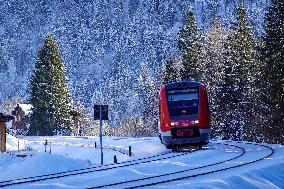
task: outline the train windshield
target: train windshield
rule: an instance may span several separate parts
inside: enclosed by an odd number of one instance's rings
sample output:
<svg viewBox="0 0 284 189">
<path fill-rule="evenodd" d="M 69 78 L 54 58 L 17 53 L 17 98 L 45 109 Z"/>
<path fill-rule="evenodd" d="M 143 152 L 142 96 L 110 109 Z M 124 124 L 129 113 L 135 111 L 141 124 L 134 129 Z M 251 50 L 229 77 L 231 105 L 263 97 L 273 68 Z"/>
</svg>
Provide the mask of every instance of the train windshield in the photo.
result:
<svg viewBox="0 0 284 189">
<path fill-rule="evenodd" d="M 198 117 L 198 105 L 199 99 L 198 88 L 196 87 L 197 88 L 180 89 L 168 90 L 167 93 L 168 107 L 169 105 L 169 112 L 171 119 L 178 120 L 180 120 L 193 119 Z"/>
</svg>

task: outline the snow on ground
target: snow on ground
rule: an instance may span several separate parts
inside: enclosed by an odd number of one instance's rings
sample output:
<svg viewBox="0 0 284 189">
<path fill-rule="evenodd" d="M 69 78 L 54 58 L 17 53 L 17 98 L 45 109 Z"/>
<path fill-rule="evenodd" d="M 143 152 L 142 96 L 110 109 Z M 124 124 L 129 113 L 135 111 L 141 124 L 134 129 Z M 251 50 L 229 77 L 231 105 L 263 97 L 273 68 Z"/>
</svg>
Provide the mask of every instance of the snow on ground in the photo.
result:
<svg viewBox="0 0 284 189">
<path fill-rule="evenodd" d="M 11 135 L 7 135 L 7 139 L 6 137 L 7 143 L 6 145 L 7 151 L 14 151 L 18 150 L 18 145 L 19 143 L 19 148 L 22 149 L 25 147 L 25 141 L 17 138 Z"/>
<path fill-rule="evenodd" d="M 20 141 L 20 148 L 28 147 L 32 150 L 28 156 L 24 158 L 13 155 L 17 149 L 18 140 L 14 137 L 7 135 L 8 150 L 12 153 L 0 153 L 0 181 L 9 180 L 9 179 L 26 177 L 77 169 L 100 165 L 100 149 L 93 148 L 95 143 L 99 144 L 99 137 L 28 137 Z M 50 180 L 42 182 L 38 184 L 24 185 L 17 185 L 13 188 L 65 188 L 69 187 L 80 188 L 87 186 L 94 186 L 100 183 L 104 184 L 110 180 L 114 181 L 122 179 L 119 176 L 126 175 L 130 178 L 139 178 L 147 176 L 156 175 L 155 171 L 162 173 L 172 172 L 177 170 L 190 168 L 203 165 L 209 162 L 216 162 L 233 156 L 240 152 L 238 149 L 230 148 L 222 150 L 217 148 L 217 142 L 213 141 L 208 145 L 207 150 L 195 152 L 185 158 L 180 157 L 153 162 L 149 164 L 144 164 L 134 167 L 130 167 L 106 172 L 102 172 L 98 175 L 86 175 L 82 177 L 67 178 L 59 180 Z M 268 146 L 274 147 L 275 152 L 273 156 L 262 161 L 253 164 L 230 170 L 176 182 L 172 182 L 150 187 L 151 188 L 212 188 L 284 188 L 284 146 L 276 144 Z M 108 164 L 113 163 L 113 156 L 116 155 L 119 162 L 169 152 L 160 142 L 158 138 L 152 137 L 138 138 L 116 137 L 104 137 L 103 141 L 104 151 L 104 164 Z M 265 151 L 247 146 L 248 158 L 266 153 Z M 118 151 L 128 150 L 130 145 L 133 153 L 131 157 Z M 44 152 L 44 141 L 47 140 L 49 145 L 46 152 Z M 51 143 L 51 154 L 48 153 L 50 149 L 50 141 Z M 245 159 L 238 161 L 247 161 Z M 225 141 L 217 141 L 222 143 Z"/>
<path fill-rule="evenodd" d="M 36 150 L 40 152 L 44 152 L 44 143 L 46 139 L 48 142 L 47 150 L 49 153 L 50 147 L 50 141 L 51 143 L 51 149 L 52 153 L 59 154 L 63 155 L 67 157 L 86 160 L 90 161 L 94 165 L 100 165 L 100 154 L 99 143 L 100 145 L 99 137 L 65 137 L 62 136 L 58 137 L 27 137 L 27 144 Z M 155 154 L 163 153 L 170 150 L 165 149 L 157 140 L 156 138 L 147 137 L 143 138 L 112 137 L 111 137 L 103 137 L 103 147 L 108 149 L 103 149 L 104 159 L 104 164 L 108 164 L 113 163 L 114 155 L 116 155 L 119 162 L 126 161 L 135 158 L 144 157 L 149 156 Z M 130 158 L 129 156 L 118 151 L 129 152 L 129 146 L 131 146 L 131 150 L 134 156 Z M 94 148 L 96 142 L 98 149 Z M 146 147 L 150 144 L 151 148 Z"/>
<path fill-rule="evenodd" d="M 0 172 L 1 172 L 0 176 L 0 180 L 8 180 L 14 178 L 20 178 L 45 174 L 64 171 L 72 170 L 76 169 L 85 168 L 89 166 L 88 162 L 81 160 L 77 159 L 77 160 L 54 154 L 52 155 L 45 153 L 39 153 L 34 156 L 27 156 L 26 158 L 18 157 L 13 155 L 3 154 L 0 157 L 0 165 L 1 163 Z"/>
<path fill-rule="evenodd" d="M 191 180 L 185 180 L 168 184 L 161 185 L 160 187 L 151 187 L 154 188 L 159 188 L 161 187 L 182 189 L 183 188 L 213 189 L 233 189 L 237 188 L 252 189 L 284 189 L 284 146 L 277 144 L 273 144 L 267 146 L 273 147 L 275 151 L 273 156 L 264 160 L 253 164 L 238 168 L 213 174 L 190 179 Z"/>
<path fill-rule="evenodd" d="M 16 154 L 24 154 L 17 152 L 18 148 L 18 139 L 10 135 L 7 135 L 7 152 L 13 152 L 11 156 L 7 153 L 0 153 L 0 181 L 31 176 L 35 176 L 44 174 L 53 173 L 84 168 L 92 166 L 100 165 L 101 158 L 100 157 L 100 149 L 95 149 L 94 147 L 95 141 L 99 146 L 99 137 L 64 137 L 60 136 L 54 137 L 28 137 L 25 139 L 20 139 L 20 149 L 29 148 L 33 150 L 27 153 L 32 155 L 25 158 L 17 157 Z M 114 155 L 116 155 L 118 162 L 126 161 L 134 158 L 145 157 L 153 154 L 154 153 L 161 153 L 167 151 L 159 144 L 152 143 L 152 150 L 145 148 L 145 143 L 151 143 L 151 141 L 156 139 L 148 138 L 139 138 L 141 139 L 118 137 L 110 137 L 112 138 L 105 137 L 103 141 L 103 146 L 105 147 L 114 148 L 128 152 L 129 146 L 132 146 L 133 157 L 129 157 L 129 155 L 109 149 L 103 149 L 104 159 L 104 164 L 109 164 L 114 162 Z M 48 143 L 45 153 L 45 147 L 44 145 L 46 139 Z M 51 146 L 51 154 L 49 154 L 50 150 Z"/>
</svg>

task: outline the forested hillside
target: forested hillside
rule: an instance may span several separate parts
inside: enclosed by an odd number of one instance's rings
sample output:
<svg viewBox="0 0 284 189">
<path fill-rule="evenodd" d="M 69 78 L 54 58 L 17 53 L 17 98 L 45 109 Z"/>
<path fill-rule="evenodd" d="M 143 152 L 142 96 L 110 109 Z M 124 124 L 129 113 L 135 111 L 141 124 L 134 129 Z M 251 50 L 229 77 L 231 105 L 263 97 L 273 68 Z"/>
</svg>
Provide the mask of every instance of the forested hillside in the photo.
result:
<svg viewBox="0 0 284 189">
<path fill-rule="evenodd" d="M 239 0 L 198 0 L 194 1 L 174 0 L 126 0 L 68 1 L 56 0 L 51 2 L 31 0 L 25 0 L 0 1 L 1 17 L 0 36 L 1 40 L 0 59 L 0 75 L 1 81 L 5 81 L 0 87 L 0 102 L 4 103 L 15 98 L 28 99 L 27 89 L 29 78 L 36 60 L 39 47 L 47 35 L 54 36 L 59 46 L 62 57 L 67 68 L 68 83 L 73 104 L 84 106 L 91 117 L 93 104 L 98 103 L 110 104 L 110 126 L 117 126 L 128 121 L 155 127 L 157 123 L 157 92 L 162 83 L 165 64 L 170 57 L 175 63 L 182 58 L 182 51 L 178 45 L 181 29 L 186 22 L 188 10 L 191 8 L 195 16 L 198 29 L 203 45 L 207 47 L 200 52 L 205 55 L 201 65 L 202 72 L 200 79 L 208 85 L 213 106 L 211 108 L 214 116 L 214 122 L 218 136 L 230 138 L 232 136 L 223 136 L 224 130 L 220 129 L 219 124 L 233 122 L 233 126 L 243 128 L 233 137 L 239 139 L 244 129 L 245 122 L 239 118 L 250 114 L 234 114 L 235 110 L 239 108 L 239 113 L 247 107 L 229 107 L 232 119 L 225 122 L 225 118 L 217 116 L 224 112 L 228 112 L 228 107 L 218 107 L 220 94 L 216 87 L 226 87 L 224 81 L 232 78 L 224 78 L 230 74 L 230 70 L 221 70 L 225 67 L 218 67 L 225 57 L 232 67 L 234 54 L 230 54 L 226 44 L 230 44 L 230 32 L 234 32 L 238 23 Z M 244 27 L 248 28 L 250 37 L 254 42 L 254 49 L 247 49 L 254 60 L 261 60 L 254 51 L 262 46 L 260 38 L 264 36 L 264 18 L 269 0 L 254 1 L 244 0 L 244 6 L 246 13 Z M 255 78 L 259 76 L 261 64 L 256 64 L 250 72 L 254 77 L 241 81 L 237 80 L 233 81 L 237 86 L 244 82 L 251 86 L 244 87 L 256 87 Z M 247 100 L 255 97 L 250 97 L 250 92 L 246 91 L 240 95 L 246 95 Z M 227 50 L 220 58 L 219 50 Z M 254 91 L 259 89 L 249 88 Z M 256 132 L 250 129 L 250 133 Z M 237 73 L 242 74 L 245 70 Z M 219 68 L 220 73 L 216 72 Z"/>
</svg>

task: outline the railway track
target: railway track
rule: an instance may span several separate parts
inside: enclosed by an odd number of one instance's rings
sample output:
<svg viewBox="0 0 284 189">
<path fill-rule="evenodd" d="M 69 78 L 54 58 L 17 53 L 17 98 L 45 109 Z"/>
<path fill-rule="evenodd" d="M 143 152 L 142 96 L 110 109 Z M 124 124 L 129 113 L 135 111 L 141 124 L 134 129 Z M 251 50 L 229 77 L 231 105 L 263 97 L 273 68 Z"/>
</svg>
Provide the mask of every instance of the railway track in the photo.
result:
<svg viewBox="0 0 284 189">
<path fill-rule="evenodd" d="M 167 173 L 161 174 L 157 174 L 153 176 L 149 176 L 141 178 L 136 178 L 127 180 L 120 182 L 116 182 L 89 187 L 89 189 L 94 188 L 103 188 L 107 187 L 116 188 L 135 188 L 148 187 L 176 181 L 179 181 L 196 177 L 210 174 L 227 170 L 255 163 L 271 156 L 274 154 L 274 150 L 271 148 L 262 144 L 237 142 L 235 145 L 232 141 L 226 141 L 226 143 L 216 143 L 216 150 L 222 146 L 238 149 L 238 153 L 232 157 L 216 162 L 188 169 L 175 171 Z M 185 156 L 192 152 L 180 153 L 172 153 L 168 152 L 166 153 L 157 155 L 138 159 L 119 163 L 120 164 L 111 164 L 107 165 L 69 171 L 58 173 L 48 174 L 35 177 L 30 177 L 5 181 L 0 182 L 0 187 L 11 186 L 15 186 L 20 184 L 35 183 L 40 181 L 44 181 L 52 179 L 62 178 L 72 176 L 82 175 L 119 168 L 128 167 L 132 167 L 137 165 L 144 164 L 152 162 Z M 233 163 L 246 155 L 246 149 L 242 145 L 245 144 L 249 144 L 257 148 L 261 148 L 268 151 L 265 155 L 243 163 Z M 233 165 L 229 164 L 230 161 Z"/>
<path fill-rule="evenodd" d="M 87 168 L 74 170 L 55 173 L 50 174 L 46 174 L 37 176 L 14 179 L 4 181 L 0 181 L 0 187 L 13 186 L 21 184 L 31 183 L 48 180 L 53 179 L 61 178 L 71 176 L 81 175 L 95 172 L 99 172 L 118 168 L 127 167 L 131 166 L 150 162 L 163 160 L 186 155 L 192 152 L 180 153 L 176 153 L 174 154 L 170 152 L 166 152 L 164 153 L 152 156 L 126 161 L 115 164 L 109 164 L 100 166 L 96 166 Z"/>
<path fill-rule="evenodd" d="M 248 144 L 267 149 L 269 151 L 266 155 L 262 156 L 250 161 L 231 166 L 222 166 L 226 163 L 234 161 L 239 159 L 246 155 L 246 149 L 242 147 L 235 145 L 227 144 L 233 141 L 226 141 L 229 142 L 222 145 L 232 146 L 237 148 L 241 150 L 241 153 L 236 156 L 229 159 L 210 164 L 205 165 L 189 169 L 167 173 L 143 178 L 128 180 L 126 181 L 107 184 L 92 187 L 88 187 L 88 189 L 99 188 L 105 188 L 109 187 L 130 189 L 135 188 L 149 187 L 152 186 L 171 182 L 175 181 L 179 181 L 196 177 L 211 174 L 236 168 L 255 163 L 270 157 L 274 154 L 274 149 L 268 146 L 262 145 L 263 144 L 237 142 L 237 144 Z M 223 165 L 219 167 L 219 165 Z"/>
</svg>

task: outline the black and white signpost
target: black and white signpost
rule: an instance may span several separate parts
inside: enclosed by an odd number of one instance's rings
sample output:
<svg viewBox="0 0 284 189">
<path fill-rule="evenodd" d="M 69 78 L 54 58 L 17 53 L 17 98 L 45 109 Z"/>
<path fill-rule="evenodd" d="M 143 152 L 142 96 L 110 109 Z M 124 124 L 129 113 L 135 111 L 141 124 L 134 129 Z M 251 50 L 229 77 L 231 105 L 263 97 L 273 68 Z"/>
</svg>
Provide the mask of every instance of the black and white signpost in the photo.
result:
<svg viewBox="0 0 284 189">
<path fill-rule="evenodd" d="M 102 120 L 108 120 L 108 105 L 94 105 L 94 120 L 100 120 L 100 140 L 101 156 L 101 165 L 103 165 L 103 158 L 102 141 Z"/>
</svg>

